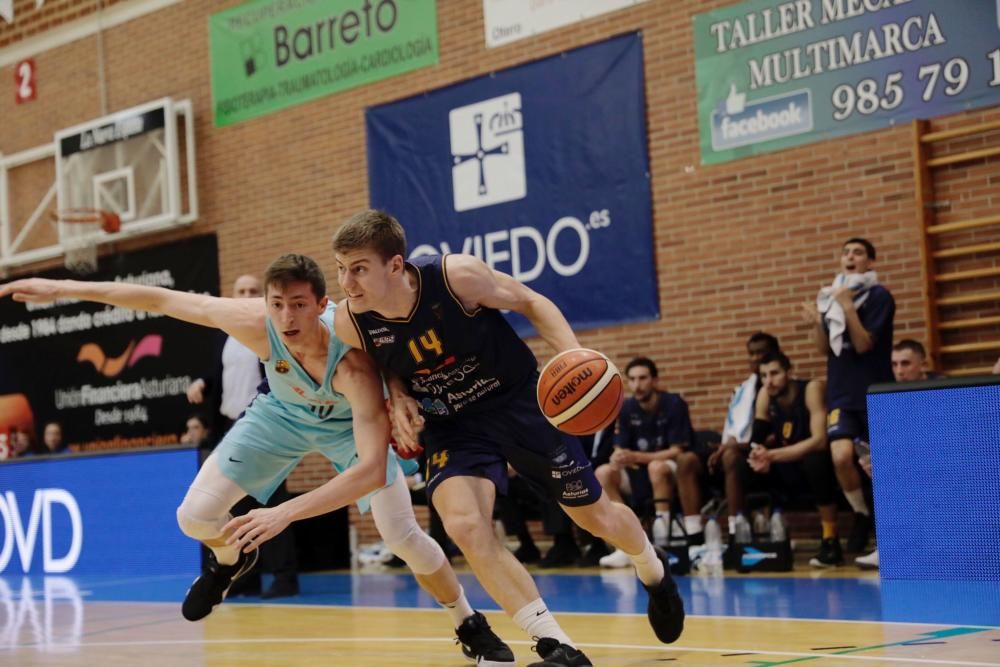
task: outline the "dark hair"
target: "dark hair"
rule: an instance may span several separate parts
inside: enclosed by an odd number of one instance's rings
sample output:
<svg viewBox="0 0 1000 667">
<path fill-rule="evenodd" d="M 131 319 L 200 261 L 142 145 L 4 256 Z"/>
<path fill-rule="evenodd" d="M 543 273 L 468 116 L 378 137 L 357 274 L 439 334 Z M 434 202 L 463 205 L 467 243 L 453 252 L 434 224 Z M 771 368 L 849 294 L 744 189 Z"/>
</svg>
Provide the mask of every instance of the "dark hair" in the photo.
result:
<svg viewBox="0 0 1000 667">
<path fill-rule="evenodd" d="M 873 244 L 865 238 L 857 237 L 853 237 L 845 241 L 842 247 L 846 247 L 846 245 L 853 243 L 859 244 L 863 246 L 869 259 L 874 260 L 876 259 L 876 250 Z"/>
<path fill-rule="evenodd" d="M 297 254 L 284 255 L 273 261 L 264 274 L 265 295 L 272 284 L 284 287 L 293 282 L 308 282 L 318 301 L 326 296 L 326 287 L 325 276 L 315 261 L 309 257 Z"/>
<path fill-rule="evenodd" d="M 760 364 L 762 366 L 769 363 L 778 362 L 782 369 L 788 371 L 791 367 L 791 363 L 788 357 L 783 352 L 774 350 L 769 352 L 762 357 Z"/>
<path fill-rule="evenodd" d="M 780 351 L 780 345 L 778 339 L 774 336 L 768 333 L 761 331 L 757 331 L 749 337 L 747 344 L 748 348 L 751 343 L 756 343 L 762 341 L 766 343 L 770 352 L 775 352 Z"/>
<path fill-rule="evenodd" d="M 924 346 L 919 342 L 913 339 L 902 339 L 893 345 L 892 350 L 897 351 L 910 350 L 921 357 L 926 358 L 927 356 Z"/>
<path fill-rule="evenodd" d="M 625 368 L 625 372 L 626 376 L 631 369 L 638 366 L 644 366 L 649 370 L 651 377 L 655 378 L 658 377 L 658 371 L 654 362 L 650 359 L 646 357 L 637 357 L 628 362 Z"/>
<path fill-rule="evenodd" d="M 406 256 L 406 239 L 404 230 L 398 221 L 392 216 L 384 211 L 369 209 L 352 215 L 336 232 L 333 239 L 333 250 L 340 253 L 372 248 L 385 262 L 397 255 Z"/>
</svg>

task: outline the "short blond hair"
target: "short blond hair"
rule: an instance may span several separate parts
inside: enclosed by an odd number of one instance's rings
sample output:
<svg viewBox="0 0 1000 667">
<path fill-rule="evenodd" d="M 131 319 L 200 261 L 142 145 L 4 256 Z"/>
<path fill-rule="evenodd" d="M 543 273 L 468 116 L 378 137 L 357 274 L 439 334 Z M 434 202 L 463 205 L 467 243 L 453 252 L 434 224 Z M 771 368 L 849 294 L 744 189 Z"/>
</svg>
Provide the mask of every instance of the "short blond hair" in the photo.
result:
<svg viewBox="0 0 1000 667">
<path fill-rule="evenodd" d="M 367 249 L 373 249 L 385 262 L 397 255 L 405 257 L 406 251 L 406 237 L 402 225 L 391 215 L 381 210 L 369 209 L 353 215 L 338 229 L 333 238 L 333 250 L 338 253 Z"/>
</svg>

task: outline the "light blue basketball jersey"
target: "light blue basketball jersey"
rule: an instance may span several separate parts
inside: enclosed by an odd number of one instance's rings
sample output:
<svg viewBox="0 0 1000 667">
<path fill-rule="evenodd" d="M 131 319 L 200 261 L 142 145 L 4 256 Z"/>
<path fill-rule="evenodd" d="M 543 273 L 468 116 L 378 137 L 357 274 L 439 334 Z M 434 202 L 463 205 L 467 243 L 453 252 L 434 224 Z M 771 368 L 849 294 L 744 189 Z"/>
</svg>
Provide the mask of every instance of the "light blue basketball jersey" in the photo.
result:
<svg viewBox="0 0 1000 667">
<path fill-rule="evenodd" d="M 331 301 L 319 318 L 330 334 L 327 365 L 320 382 L 316 382 L 301 366 L 284 345 L 268 317 L 266 324 L 271 357 L 263 364 L 271 393 L 258 395 L 216 449 L 216 458 L 223 473 L 260 502 L 265 502 L 306 453 L 317 452 L 329 459 L 339 474 L 357 462 L 357 451 L 353 436 L 351 407 L 344 396 L 332 388 L 332 380 L 338 363 L 350 349 L 334 334 L 333 319 L 336 305 Z M 387 463 L 386 484 L 394 482 L 399 467 L 394 452 L 390 449 Z M 370 495 L 357 501 L 360 511 L 367 511 Z"/>
<path fill-rule="evenodd" d="M 306 372 L 284 345 L 270 318 L 266 320 L 268 341 L 271 354 L 269 359 L 264 362 L 265 371 L 272 395 L 277 398 L 290 417 L 305 424 L 328 426 L 330 422 L 345 421 L 349 424 L 352 417 L 350 406 L 343 395 L 333 390 L 332 380 L 337 364 L 350 348 L 337 338 L 333 329 L 333 319 L 336 306 L 331 300 L 319 318 L 330 334 L 327 365 L 319 384 Z"/>
</svg>

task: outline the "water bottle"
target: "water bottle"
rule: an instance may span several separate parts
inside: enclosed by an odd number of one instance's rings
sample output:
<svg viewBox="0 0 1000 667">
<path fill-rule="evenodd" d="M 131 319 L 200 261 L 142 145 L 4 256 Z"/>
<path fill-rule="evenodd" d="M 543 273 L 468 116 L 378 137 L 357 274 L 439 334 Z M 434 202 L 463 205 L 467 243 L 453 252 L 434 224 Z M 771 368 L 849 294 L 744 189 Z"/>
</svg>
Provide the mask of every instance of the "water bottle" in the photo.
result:
<svg viewBox="0 0 1000 667">
<path fill-rule="evenodd" d="M 705 555 L 703 559 L 704 566 L 708 574 L 721 574 L 723 569 L 722 556 L 723 549 L 720 526 L 714 516 L 709 518 L 704 528 L 705 546 Z"/>
<path fill-rule="evenodd" d="M 766 539 L 770 531 L 770 527 L 767 516 L 762 511 L 756 511 L 753 514 L 752 526 L 753 524 L 753 538 L 756 540 L 762 540 Z"/>
<path fill-rule="evenodd" d="M 667 547 L 669 540 L 669 534 L 670 530 L 667 517 L 657 516 L 654 520 L 652 526 L 652 535 L 654 545 L 663 548 Z"/>
<path fill-rule="evenodd" d="M 359 549 L 357 527 L 352 523 L 349 527 L 349 547 L 352 567 L 359 565 Z"/>
<path fill-rule="evenodd" d="M 741 513 L 737 515 L 735 522 L 735 533 L 734 540 L 736 544 L 750 544 L 752 540 L 751 526 L 744 515 Z"/>
<path fill-rule="evenodd" d="M 775 508 L 772 514 L 770 522 L 770 541 L 775 543 L 784 542 L 787 540 L 787 532 L 786 527 L 780 508 Z"/>
</svg>

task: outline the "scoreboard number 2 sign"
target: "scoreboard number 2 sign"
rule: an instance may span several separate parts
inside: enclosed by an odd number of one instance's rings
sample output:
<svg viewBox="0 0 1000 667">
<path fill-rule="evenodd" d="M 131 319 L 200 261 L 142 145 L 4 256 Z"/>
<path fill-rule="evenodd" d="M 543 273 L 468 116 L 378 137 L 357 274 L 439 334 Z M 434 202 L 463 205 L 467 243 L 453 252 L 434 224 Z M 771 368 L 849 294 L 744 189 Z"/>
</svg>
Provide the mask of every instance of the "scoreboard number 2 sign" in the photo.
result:
<svg viewBox="0 0 1000 667">
<path fill-rule="evenodd" d="M 37 84 L 35 63 L 33 59 L 28 59 L 18 63 L 15 68 L 15 100 L 17 104 L 21 104 L 35 100 L 37 93 Z"/>
</svg>

